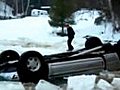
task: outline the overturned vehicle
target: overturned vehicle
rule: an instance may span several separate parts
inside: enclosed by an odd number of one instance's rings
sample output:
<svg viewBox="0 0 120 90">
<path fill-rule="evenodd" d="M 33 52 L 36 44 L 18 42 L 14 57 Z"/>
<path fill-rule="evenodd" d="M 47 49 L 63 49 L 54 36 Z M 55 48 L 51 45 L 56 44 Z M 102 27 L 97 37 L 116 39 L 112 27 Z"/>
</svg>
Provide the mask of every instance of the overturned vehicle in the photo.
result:
<svg viewBox="0 0 120 90">
<path fill-rule="evenodd" d="M 9 69 L 9 71 L 13 71 L 13 70 L 17 71 L 19 78 L 19 80 L 23 83 L 32 82 L 36 84 L 37 84 L 40 79 L 43 79 L 48 80 L 52 78 L 59 77 L 65 77 L 74 75 L 87 74 L 97 74 L 103 70 L 115 71 L 120 70 L 120 39 L 116 44 L 112 45 L 113 44 L 107 43 L 103 44 L 101 41 L 98 37 L 88 37 L 85 43 L 85 48 L 79 50 L 68 52 L 61 53 L 49 55 L 41 55 L 40 52 L 34 51 L 30 51 L 24 52 L 20 57 L 19 55 L 16 51 L 10 50 L 5 51 L 1 53 L 0 58 L 1 59 L 0 64 L 0 71 L 3 72 Z"/>
</svg>

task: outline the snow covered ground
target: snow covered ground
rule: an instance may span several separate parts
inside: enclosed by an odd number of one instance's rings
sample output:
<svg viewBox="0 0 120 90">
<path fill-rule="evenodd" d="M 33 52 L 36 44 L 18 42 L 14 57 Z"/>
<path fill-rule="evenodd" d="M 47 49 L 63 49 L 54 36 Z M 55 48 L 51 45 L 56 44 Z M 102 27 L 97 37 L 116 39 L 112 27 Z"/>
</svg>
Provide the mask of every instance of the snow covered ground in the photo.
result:
<svg viewBox="0 0 120 90">
<path fill-rule="evenodd" d="M 42 15 L 38 17 L 26 17 L 21 19 L 5 20 L 1 20 L 0 23 L 0 52 L 4 51 L 9 49 L 17 51 L 20 55 L 21 54 L 26 51 L 30 50 L 34 50 L 38 51 L 43 55 L 47 55 L 55 53 L 64 52 L 67 50 L 67 46 L 66 41 L 67 41 L 67 37 L 63 37 L 57 36 L 54 32 L 62 29 L 60 28 L 55 28 L 51 27 L 48 23 L 49 18 L 48 15 L 44 15 L 43 17 Z M 86 39 L 84 38 L 83 37 L 87 35 L 90 35 L 99 37 L 102 41 L 104 43 L 105 39 L 106 40 L 118 41 L 120 38 L 120 34 L 117 34 L 119 33 L 113 35 L 112 30 L 112 24 L 110 23 L 108 23 L 97 26 L 94 23 L 95 17 L 97 17 L 99 16 L 97 11 L 91 11 L 90 13 L 86 13 L 82 14 L 81 13 L 85 12 L 89 12 L 86 10 L 82 10 L 84 11 L 79 11 L 75 13 L 75 17 L 76 25 L 72 25 L 76 33 L 73 43 L 73 45 L 76 50 L 84 47 L 84 46 Z M 94 89 L 90 89 L 90 84 L 92 88 L 94 81 L 95 77 L 94 75 L 90 76 L 92 75 L 86 76 L 87 75 L 83 76 L 79 76 L 80 80 L 79 79 L 75 79 L 73 80 L 74 77 L 68 79 L 68 86 L 71 87 L 67 89 L 69 90 L 93 90 Z M 21 83 L 19 82 L 5 82 L 1 81 L 0 84 L 0 90 L 13 90 L 13 88 L 15 88 L 14 90 L 22 90 Z M 103 86 L 101 87 L 107 86 L 102 81 L 98 84 L 101 85 Z M 107 90 L 108 88 L 107 89 L 103 89 L 100 88 L 95 90 Z M 116 89 L 113 88 L 108 90 L 120 90 L 120 89 Z M 78 82 L 77 80 L 84 82 L 84 83 Z M 71 83 L 72 81 L 72 85 Z M 19 86 L 20 84 L 20 88 Z"/>
<path fill-rule="evenodd" d="M 55 28 L 51 27 L 48 23 L 49 17 L 46 15 L 42 16 L 36 17 L 26 17 L 21 19 L 5 20 L 3 21 L 2 19 L 0 22 L 0 51 L 2 51 L 8 49 L 13 49 L 20 53 L 20 54 L 28 50 L 36 50 L 40 52 L 40 53 L 44 55 L 53 53 L 64 52 L 67 50 L 67 46 L 66 41 L 67 41 L 67 37 L 60 37 L 53 33 L 54 32 L 62 29 L 60 28 Z M 104 24 L 99 26 L 94 25 L 95 16 L 96 18 L 98 15 L 97 11 L 92 11 L 89 13 L 81 14 L 80 16 L 80 13 L 86 12 L 88 11 L 79 11 L 75 13 L 76 17 L 75 19 L 77 24 L 72 26 L 74 29 L 76 33 L 73 43 L 75 49 L 79 49 L 84 47 L 84 44 L 86 40 L 85 38 L 82 38 L 87 35 L 98 36 L 102 41 L 107 40 L 109 40 L 118 41 L 120 37 L 119 36 L 120 34 L 115 34 L 113 39 L 112 34 L 112 28 L 111 23 L 106 23 L 106 28 Z M 101 33 L 104 32 L 104 34 Z"/>
</svg>

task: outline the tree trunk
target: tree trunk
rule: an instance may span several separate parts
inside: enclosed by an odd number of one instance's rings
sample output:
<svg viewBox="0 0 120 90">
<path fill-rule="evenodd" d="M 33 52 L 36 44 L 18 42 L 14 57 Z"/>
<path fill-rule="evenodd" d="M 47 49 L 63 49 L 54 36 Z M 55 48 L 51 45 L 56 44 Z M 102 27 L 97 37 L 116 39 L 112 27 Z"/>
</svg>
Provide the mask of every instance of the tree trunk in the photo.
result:
<svg viewBox="0 0 120 90">
<path fill-rule="evenodd" d="M 27 15 L 30 3 L 30 0 L 28 0 L 25 12 L 25 15 Z"/>
<path fill-rule="evenodd" d="M 112 23 L 114 30 L 113 28 L 113 32 L 115 32 L 116 25 L 115 14 L 113 11 L 113 9 L 112 5 L 111 0 L 108 0 L 108 3 L 110 12 L 112 19 Z"/>
<path fill-rule="evenodd" d="M 18 0 L 15 0 L 15 4 L 16 10 L 16 17 L 18 14 Z"/>
<path fill-rule="evenodd" d="M 64 34 L 64 26 L 62 24 L 62 34 Z"/>
<path fill-rule="evenodd" d="M 23 16 L 25 14 L 24 9 L 24 7 L 23 0 L 21 0 L 21 2 L 22 12 Z"/>
<path fill-rule="evenodd" d="M 63 21 L 65 20 L 61 20 L 62 25 L 61 23 L 62 27 L 61 25 L 62 29 L 62 33 L 64 34 L 64 22 Z"/>
<path fill-rule="evenodd" d="M 2 1 L 4 2 L 4 19 L 6 18 L 6 14 L 7 13 L 6 9 L 7 11 L 6 6 L 6 0 Z"/>
</svg>

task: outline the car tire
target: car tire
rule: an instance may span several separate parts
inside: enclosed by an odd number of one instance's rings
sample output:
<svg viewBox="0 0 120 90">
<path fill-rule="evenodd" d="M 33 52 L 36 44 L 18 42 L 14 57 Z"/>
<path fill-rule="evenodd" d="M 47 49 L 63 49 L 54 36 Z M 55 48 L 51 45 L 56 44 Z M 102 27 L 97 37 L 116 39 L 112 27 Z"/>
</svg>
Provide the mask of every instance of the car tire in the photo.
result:
<svg viewBox="0 0 120 90">
<path fill-rule="evenodd" d="M 87 38 L 86 42 L 85 43 L 85 47 L 86 49 L 90 49 L 95 47 L 103 45 L 101 41 L 98 37 L 92 37 L 94 36 Z"/>
<path fill-rule="evenodd" d="M 109 53 L 114 52 L 114 48 L 112 44 L 111 43 L 107 43 L 103 45 L 103 50 L 107 53 Z"/>
<path fill-rule="evenodd" d="M 120 60 L 120 40 L 116 43 L 118 44 L 114 44 L 114 45 L 113 48 L 114 46 L 114 50 L 118 55 Z"/>
<path fill-rule="evenodd" d="M 35 51 L 26 51 L 28 52 L 24 52 L 21 56 L 17 66 L 17 72 L 21 82 L 24 83 L 32 82 L 33 83 L 37 84 L 41 78 L 42 79 L 47 80 L 48 78 L 48 67 L 47 62 L 46 64 L 43 57 L 39 52 Z"/>
<path fill-rule="evenodd" d="M 12 50 L 7 50 L 3 51 L 0 55 L 0 63 L 4 63 L 10 61 L 19 60 L 20 56 L 19 55 L 16 51 Z"/>
</svg>

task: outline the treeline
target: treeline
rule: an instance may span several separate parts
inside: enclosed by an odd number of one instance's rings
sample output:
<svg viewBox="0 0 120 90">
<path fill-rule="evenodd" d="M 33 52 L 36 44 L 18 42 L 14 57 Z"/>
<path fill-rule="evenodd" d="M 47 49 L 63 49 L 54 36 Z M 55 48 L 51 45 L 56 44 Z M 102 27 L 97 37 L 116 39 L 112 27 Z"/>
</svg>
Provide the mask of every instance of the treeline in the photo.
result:
<svg viewBox="0 0 120 90">
<path fill-rule="evenodd" d="M 35 8 L 40 9 L 40 7 L 44 5 L 44 6 L 49 5 L 50 5 L 50 0 L 0 0 L 1 1 L 5 2 L 6 4 L 10 6 L 14 9 L 13 14 L 16 15 L 19 13 L 19 14 L 22 13 L 26 15 L 30 15 L 30 13 L 31 9 Z"/>
<path fill-rule="evenodd" d="M 31 10 L 34 9 L 40 9 L 41 6 L 50 6 L 52 7 L 50 16 L 53 21 L 58 22 L 58 17 L 61 22 L 64 22 L 64 18 L 66 21 L 66 17 L 68 17 L 72 12 L 82 9 L 80 8 L 95 9 L 100 10 L 105 14 L 101 14 L 101 18 L 100 16 L 97 20 L 96 18 L 96 21 L 99 25 L 99 21 L 103 20 L 105 16 L 105 18 L 112 21 L 113 22 L 113 26 L 116 28 L 114 29 L 120 31 L 120 11 L 119 13 L 120 5 L 120 0 L 63 0 L 59 1 L 53 0 L 0 0 L 1 1 L 5 2 L 7 4 L 13 8 L 13 12 L 14 16 L 18 16 L 16 15 L 21 14 L 21 16 L 29 16 L 31 14 Z M 54 3 L 53 5 L 54 1 L 59 3 L 55 6 L 57 8 L 54 8 L 54 4 L 55 5 Z M 49 23 L 55 26 L 57 24 L 55 23 L 51 22 Z M 69 10 L 68 14 L 67 15 L 65 10 Z M 70 5 L 70 2 L 72 2 L 71 6 L 73 7 L 68 6 Z M 68 8 L 70 9 L 65 8 L 64 6 L 70 7 Z M 56 23 L 61 25 L 63 24 L 61 23 Z M 62 9 L 58 8 L 62 6 Z M 63 3 L 64 1 L 66 3 L 64 4 Z M 58 2 L 61 2 L 61 5 L 60 3 Z"/>
<path fill-rule="evenodd" d="M 47 6 L 45 5 L 50 6 L 52 1 L 53 0 L 0 0 L 1 1 L 5 2 L 6 3 L 11 6 L 14 10 L 14 14 L 16 14 L 16 12 L 21 13 L 21 12 L 25 12 L 27 7 L 28 9 L 35 8 L 40 8 L 40 6 Z M 94 9 L 108 9 L 108 2 L 109 0 L 74 0 L 74 3 L 73 3 L 75 7 L 75 11 L 77 9 L 85 8 Z M 116 6 L 120 6 L 119 3 L 120 0 L 111 0 L 113 2 L 114 8 Z M 68 3 L 65 4 L 69 4 L 69 2 L 69 0 L 67 0 L 68 2 Z"/>
<path fill-rule="evenodd" d="M 50 6 L 52 1 L 53 0 L 0 0 L 3 1 L 9 5 L 14 9 L 14 12 L 13 12 L 15 16 L 17 13 L 25 13 L 26 16 L 26 14 L 29 15 L 31 10 L 31 9 L 36 8 L 38 8 L 39 10 L 40 6 L 47 6 L 45 5 Z M 74 0 L 74 4 L 73 2 L 75 10 L 80 9 L 81 7 L 84 8 L 94 9 L 92 8 L 101 9 L 108 7 L 107 6 L 107 0 Z M 69 4 L 69 2 L 71 1 L 67 0 L 68 3 L 65 4 Z"/>
</svg>

